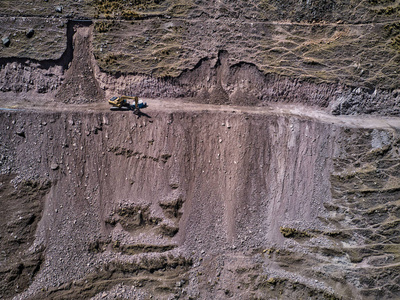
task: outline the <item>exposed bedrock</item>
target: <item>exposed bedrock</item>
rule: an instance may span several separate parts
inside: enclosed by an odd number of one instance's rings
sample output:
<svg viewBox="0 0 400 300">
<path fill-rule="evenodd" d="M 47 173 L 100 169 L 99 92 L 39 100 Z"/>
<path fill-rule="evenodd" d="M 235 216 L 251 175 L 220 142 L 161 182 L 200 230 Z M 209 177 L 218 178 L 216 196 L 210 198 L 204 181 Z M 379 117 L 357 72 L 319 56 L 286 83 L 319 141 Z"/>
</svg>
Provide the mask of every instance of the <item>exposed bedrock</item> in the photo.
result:
<svg viewBox="0 0 400 300">
<path fill-rule="evenodd" d="M 186 94 L 194 96 L 199 101 L 207 103 L 227 103 L 239 105 L 255 105 L 267 102 L 291 102 L 304 103 L 311 106 L 325 107 L 329 104 L 329 100 L 337 86 L 323 84 L 317 85 L 288 78 L 275 76 L 267 76 L 260 71 L 256 65 L 250 63 L 242 62 L 230 65 L 228 59 L 230 54 L 226 51 L 220 51 L 216 59 L 205 59 L 199 62 L 193 70 L 185 71 L 177 78 L 176 83 L 180 86 L 187 89 Z"/>
<path fill-rule="evenodd" d="M 188 98 L 199 103 L 246 105 L 254 106 L 267 105 L 271 102 L 296 103 L 325 109 L 335 115 L 363 114 L 386 115 L 399 115 L 400 91 L 379 90 L 351 87 L 334 83 L 317 83 L 310 80 L 293 78 L 274 74 L 263 74 L 255 64 L 247 62 L 230 63 L 228 51 L 219 51 L 217 55 L 211 55 L 202 59 L 192 69 L 183 71 L 177 78 L 156 78 L 140 75 L 126 75 L 120 74 L 114 76 L 98 71 L 96 75 L 100 85 L 105 90 L 107 95 L 121 94 L 140 95 L 144 97 L 179 97 Z"/>
<path fill-rule="evenodd" d="M 121 291 L 121 285 L 141 295 L 156 295 L 159 300 L 175 295 L 205 299 L 250 296 L 254 298 L 284 295 L 288 298 L 308 296 L 317 299 L 329 296 L 346 299 L 400 296 L 396 286 L 399 255 L 397 249 L 398 208 L 397 135 L 392 131 L 348 129 L 329 124 L 289 116 L 259 115 L 229 112 L 148 112 L 152 118 L 136 118 L 130 113 L 43 113 L 2 111 L 1 116 L 1 169 L 3 186 L 11 181 L 18 189 L 28 180 L 40 187 L 48 181 L 36 206 L 41 212 L 32 223 L 33 231 L 14 233 L 20 239 L 25 235 L 30 237 L 22 253 L 45 253 L 30 264 L 36 271 L 19 286 L 26 288 L 21 297 L 58 298 L 88 297 Z M 355 142 L 349 146 L 342 140 L 346 138 Z M 27 259 L 23 255 L 17 257 L 24 263 Z"/>
</svg>

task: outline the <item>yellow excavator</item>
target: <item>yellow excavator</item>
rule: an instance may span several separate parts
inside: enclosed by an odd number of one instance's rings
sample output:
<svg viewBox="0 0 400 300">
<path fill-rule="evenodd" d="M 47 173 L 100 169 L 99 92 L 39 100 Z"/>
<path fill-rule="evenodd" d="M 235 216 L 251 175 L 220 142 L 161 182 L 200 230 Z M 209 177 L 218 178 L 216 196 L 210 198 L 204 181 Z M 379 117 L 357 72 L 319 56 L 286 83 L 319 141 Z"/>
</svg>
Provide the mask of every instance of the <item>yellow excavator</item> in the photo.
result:
<svg viewBox="0 0 400 300">
<path fill-rule="evenodd" d="M 111 106 L 112 104 L 111 110 L 132 110 L 136 111 L 140 109 L 140 108 L 144 108 L 147 107 L 147 103 L 145 103 L 136 96 L 120 96 L 118 97 L 114 96 L 108 101 Z M 133 99 L 135 101 L 131 103 L 127 100 Z"/>
</svg>

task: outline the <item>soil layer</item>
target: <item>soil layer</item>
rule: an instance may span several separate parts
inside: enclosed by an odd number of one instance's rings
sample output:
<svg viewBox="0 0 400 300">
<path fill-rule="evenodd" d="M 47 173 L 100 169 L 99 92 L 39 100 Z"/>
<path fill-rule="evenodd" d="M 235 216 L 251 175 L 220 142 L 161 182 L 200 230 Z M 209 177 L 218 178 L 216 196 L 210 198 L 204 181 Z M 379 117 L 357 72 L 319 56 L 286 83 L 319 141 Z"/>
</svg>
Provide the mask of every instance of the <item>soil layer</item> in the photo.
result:
<svg viewBox="0 0 400 300">
<path fill-rule="evenodd" d="M 77 112 L 73 110 L 45 112 L 1 110 L 2 173 L 11 174 L 3 179 L 2 195 L 17 204 L 20 198 L 8 196 L 31 181 L 34 195 L 46 195 L 37 207 L 40 221 L 29 224 L 36 231 L 20 231 L 18 238 L 27 240 L 27 247 L 6 255 L 8 261 L 20 261 L 25 266 L 32 266 L 30 255 L 38 257 L 32 269 L 24 268 L 30 275 L 16 277 L 12 283 L 20 288 L 10 295 L 26 290 L 17 298 L 38 298 L 111 297 L 118 295 L 126 297 L 167 299 L 173 296 L 185 299 L 234 298 L 296 297 L 352 299 L 397 298 L 397 263 L 396 236 L 397 212 L 397 132 L 392 129 L 352 129 L 355 123 L 325 122 L 314 118 L 285 113 L 259 113 L 229 109 L 224 112 L 206 105 L 198 105 L 199 109 L 191 111 L 150 109 L 139 119 L 130 112 Z M 383 276 L 385 284 L 372 278 Z M 39 182 L 49 182 L 44 190 Z M 6 183 L 11 179 L 16 189 Z"/>
</svg>

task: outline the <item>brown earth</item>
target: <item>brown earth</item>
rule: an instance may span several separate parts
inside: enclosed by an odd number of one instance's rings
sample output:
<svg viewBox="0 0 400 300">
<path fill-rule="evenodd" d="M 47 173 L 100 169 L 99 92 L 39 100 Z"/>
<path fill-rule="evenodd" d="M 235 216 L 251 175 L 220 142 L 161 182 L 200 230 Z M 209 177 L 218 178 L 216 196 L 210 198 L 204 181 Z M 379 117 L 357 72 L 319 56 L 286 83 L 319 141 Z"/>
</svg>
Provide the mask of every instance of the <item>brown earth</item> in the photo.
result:
<svg viewBox="0 0 400 300">
<path fill-rule="evenodd" d="M 92 38 L 92 27 L 82 27 L 77 25 L 72 28 L 74 32 L 73 37 L 73 44 L 74 48 L 73 53 L 73 59 L 69 68 L 65 73 L 65 77 L 59 91 L 55 94 L 55 99 L 67 103 L 85 103 L 96 102 L 100 99 L 104 99 L 104 93 L 100 88 L 98 83 L 94 75 L 94 67 L 95 69 L 94 58 L 91 50 Z"/>
<path fill-rule="evenodd" d="M 0 292 L 2 296 L 7 298 L 28 288 L 34 277 L 39 270 L 44 259 L 43 252 L 44 248 L 28 249 L 34 240 L 35 231 L 38 223 L 40 220 L 44 205 L 43 196 L 47 193 L 50 186 L 49 181 L 42 182 L 31 180 L 26 180 L 19 183 L 17 189 L 12 185 L 13 174 L 10 175 L 2 175 L 0 180 L 1 218 L 1 259 L 2 263 L 0 271 L 1 288 Z"/>
<path fill-rule="evenodd" d="M 272 1 L 131 1 L 66 1 L 61 8 L 53 3 L 33 0 L 19 3 L 5 0 L 0 18 L 0 34 L 10 38 L 10 45 L 0 45 L 0 299 L 396 299 L 400 298 L 399 265 L 400 184 L 399 161 L 399 49 L 398 1 L 376 1 L 329 3 L 325 1 L 286 2 Z M 150 105 L 138 117 L 130 111 L 109 111 L 105 98 L 120 94 L 137 95 Z M 29 28 L 34 29 L 33 37 L 26 34 Z"/>
<path fill-rule="evenodd" d="M 29 249 L 44 249 L 40 270 L 31 274 L 29 287 L 18 298 L 111 298 L 115 296 L 143 299 L 153 296 L 158 299 L 174 297 L 208 299 L 215 298 L 302 298 L 374 299 L 398 297 L 396 236 L 397 212 L 397 133 L 392 128 L 400 126 L 397 119 L 335 117 L 296 106 L 284 106 L 259 109 L 236 107 L 163 102 L 149 99 L 150 106 L 139 120 L 130 112 L 108 112 L 106 106 L 89 105 L 84 112 L 77 112 L 78 106 L 39 107 L 34 110 L 2 110 L 2 173 L 19 175 L 12 181 L 17 193 L 23 194 L 23 180 L 52 183 L 45 197 L 40 223 L 31 224 L 30 233 L 18 233 L 18 237 L 28 239 Z M 353 201 L 361 201 L 364 207 L 354 206 Z M 13 206 L 14 212 L 21 209 L 22 203 Z M 12 176 L 3 178 L 6 185 Z"/>
</svg>

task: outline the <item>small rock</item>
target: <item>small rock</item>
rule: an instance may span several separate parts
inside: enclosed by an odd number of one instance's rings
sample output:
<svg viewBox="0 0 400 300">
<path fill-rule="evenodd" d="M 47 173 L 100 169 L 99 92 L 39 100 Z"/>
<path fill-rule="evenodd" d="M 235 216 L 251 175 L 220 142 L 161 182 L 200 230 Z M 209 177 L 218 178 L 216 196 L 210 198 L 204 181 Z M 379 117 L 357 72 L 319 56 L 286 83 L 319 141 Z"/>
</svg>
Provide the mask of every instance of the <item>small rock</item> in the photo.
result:
<svg viewBox="0 0 400 300">
<path fill-rule="evenodd" d="M 17 135 L 22 137 L 25 138 L 26 136 L 25 137 L 25 132 L 21 129 L 22 130 L 18 130 L 16 133 Z"/>
<path fill-rule="evenodd" d="M 11 43 L 9 38 L 8 37 L 4 37 L 3 39 L 2 37 L 2 42 L 4 46 L 8 47 L 10 44 Z"/>
<path fill-rule="evenodd" d="M 31 28 L 27 30 L 26 35 L 29 39 L 30 38 L 34 35 L 34 29 Z"/>
<path fill-rule="evenodd" d="M 61 13 L 62 13 L 63 9 L 63 7 L 61 6 L 56 6 L 55 9 L 56 12 Z"/>
<path fill-rule="evenodd" d="M 57 170 L 59 167 L 60 166 L 56 163 L 52 163 L 50 167 L 52 170 Z"/>
</svg>

